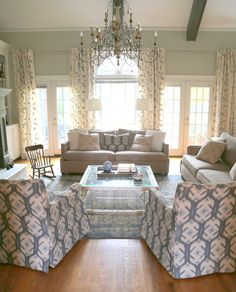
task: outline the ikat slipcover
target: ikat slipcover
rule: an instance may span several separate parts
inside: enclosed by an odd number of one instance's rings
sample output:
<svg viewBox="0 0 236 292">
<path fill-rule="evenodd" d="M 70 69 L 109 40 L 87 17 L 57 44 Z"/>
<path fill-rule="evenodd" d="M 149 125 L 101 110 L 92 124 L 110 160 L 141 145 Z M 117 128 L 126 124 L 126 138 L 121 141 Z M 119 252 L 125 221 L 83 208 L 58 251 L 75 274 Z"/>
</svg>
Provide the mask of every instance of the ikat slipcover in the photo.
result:
<svg viewBox="0 0 236 292">
<path fill-rule="evenodd" d="M 160 262 L 174 278 L 186 278 L 215 273 L 219 273 L 232 272 L 236 271 L 236 183 L 208 185 L 185 182 L 178 184 L 174 199 L 171 203 L 166 201 L 162 195 L 155 192 L 151 191 L 146 207 L 145 213 L 141 223 L 141 235 Z"/>
<path fill-rule="evenodd" d="M 56 193 L 48 196 L 43 180 L 36 179 L 34 180 L 20 180 L 16 181 L 0 180 L 0 263 L 5 263 L 18 265 L 46 272 L 48 272 L 49 267 L 55 267 L 78 240 L 90 231 L 90 225 L 87 213 L 79 196 L 80 185 L 76 182 L 63 193 Z"/>
</svg>

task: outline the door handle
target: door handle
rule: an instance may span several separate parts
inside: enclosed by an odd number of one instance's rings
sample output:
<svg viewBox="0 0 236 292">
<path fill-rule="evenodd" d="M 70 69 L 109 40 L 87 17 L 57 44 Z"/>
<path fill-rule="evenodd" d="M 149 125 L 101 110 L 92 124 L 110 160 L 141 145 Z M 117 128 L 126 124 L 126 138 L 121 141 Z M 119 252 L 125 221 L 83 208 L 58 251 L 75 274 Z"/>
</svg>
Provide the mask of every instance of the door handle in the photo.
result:
<svg viewBox="0 0 236 292">
<path fill-rule="evenodd" d="M 57 125 L 57 117 L 54 116 L 53 119 L 52 123 L 53 125 Z"/>
</svg>

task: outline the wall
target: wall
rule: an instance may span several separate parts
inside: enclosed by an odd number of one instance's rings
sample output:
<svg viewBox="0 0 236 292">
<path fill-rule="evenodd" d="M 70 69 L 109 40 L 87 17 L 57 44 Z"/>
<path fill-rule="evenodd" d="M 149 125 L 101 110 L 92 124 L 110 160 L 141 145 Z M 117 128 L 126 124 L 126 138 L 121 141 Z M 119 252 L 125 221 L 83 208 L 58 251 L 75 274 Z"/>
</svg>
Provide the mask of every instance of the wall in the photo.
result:
<svg viewBox="0 0 236 292">
<path fill-rule="evenodd" d="M 158 34 L 158 45 L 166 49 L 166 75 L 213 75 L 215 68 L 215 60 L 217 49 L 222 48 L 236 48 L 236 32 L 199 32 L 196 42 L 186 42 L 186 31 L 160 31 Z M 36 75 L 68 75 L 68 56 L 67 52 L 69 48 L 78 47 L 80 39 L 78 31 L 57 31 L 55 32 L 10 32 L 0 33 L 0 39 L 8 43 L 14 48 L 32 48 L 34 52 Z M 143 42 L 147 47 L 152 45 L 154 31 L 143 31 Z M 14 121 L 17 119 L 16 113 L 13 113 Z M 88 35 L 85 32 L 85 44 Z"/>
</svg>

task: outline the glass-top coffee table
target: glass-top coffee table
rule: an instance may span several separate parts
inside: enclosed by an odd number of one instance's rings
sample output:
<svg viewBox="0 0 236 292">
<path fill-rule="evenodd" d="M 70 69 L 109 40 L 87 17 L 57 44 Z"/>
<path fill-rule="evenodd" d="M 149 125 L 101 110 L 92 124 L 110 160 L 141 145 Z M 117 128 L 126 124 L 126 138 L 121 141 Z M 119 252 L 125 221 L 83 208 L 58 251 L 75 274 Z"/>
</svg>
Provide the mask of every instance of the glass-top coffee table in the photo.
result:
<svg viewBox="0 0 236 292">
<path fill-rule="evenodd" d="M 98 176 L 98 165 L 89 165 L 86 170 L 80 182 L 82 190 L 85 194 L 86 206 L 89 212 L 92 213 L 127 212 L 143 212 L 144 210 L 145 204 L 149 190 L 159 190 L 158 184 L 154 176 L 150 166 L 137 166 L 137 171 L 143 175 L 142 180 L 138 181 L 133 180 L 132 174 L 128 175 L 110 175 L 103 177 Z"/>
</svg>

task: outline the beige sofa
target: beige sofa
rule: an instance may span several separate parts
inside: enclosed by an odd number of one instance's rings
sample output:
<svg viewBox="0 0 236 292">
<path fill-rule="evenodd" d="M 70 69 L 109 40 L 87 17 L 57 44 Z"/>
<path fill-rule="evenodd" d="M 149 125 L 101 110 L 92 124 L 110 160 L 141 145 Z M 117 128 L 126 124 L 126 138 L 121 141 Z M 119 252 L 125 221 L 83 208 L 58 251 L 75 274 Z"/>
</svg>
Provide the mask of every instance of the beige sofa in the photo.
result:
<svg viewBox="0 0 236 292">
<path fill-rule="evenodd" d="M 184 180 L 192 182 L 211 183 L 229 183 L 235 181 L 235 177 L 232 173 L 233 167 L 235 170 L 236 156 L 236 137 L 233 137 L 227 133 L 223 133 L 220 137 L 226 144 L 225 150 L 220 158 L 217 162 L 213 164 L 206 161 L 200 160 L 196 157 L 198 153 L 202 146 L 191 145 L 187 147 L 187 154 L 183 155 L 180 168 L 181 174 Z"/>
<path fill-rule="evenodd" d="M 89 133 L 99 133 L 100 146 L 100 150 L 84 150 L 82 151 L 75 148 L 71 148 L 70 141 L 67 142 L 61 145 L 61 157 L 60 161 L 61 171 L 62 174 L 75 173 L 83 173 L 88 165 L 102 165 L 106 160 L 111 161 L 115 165 L 119 163 L 134 163 L 138 165 L 150 165 L 154 173 L 168 174 L 169 170 L 169 145 L 163 142 L 161 145 L 161 151 L 153 151 L 151 150 L 147 152 L 137 151 L 133 151 L 129 150 L 134 140 L 136 134 L 146 135 L 146 131 L 136 131 L 121 129 L 117 131 L 96 131 L 90 130 Z M 128 150 L 115 152 L 108 150 L 104 150 L 104 134 L 114 134 L 121 135 L 129 132 L 129 146 Z M 151 135 L 148 132 L 147 135 Z"/>
</svg>

